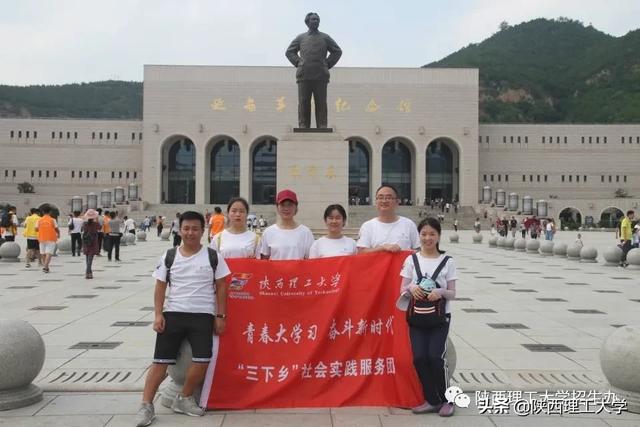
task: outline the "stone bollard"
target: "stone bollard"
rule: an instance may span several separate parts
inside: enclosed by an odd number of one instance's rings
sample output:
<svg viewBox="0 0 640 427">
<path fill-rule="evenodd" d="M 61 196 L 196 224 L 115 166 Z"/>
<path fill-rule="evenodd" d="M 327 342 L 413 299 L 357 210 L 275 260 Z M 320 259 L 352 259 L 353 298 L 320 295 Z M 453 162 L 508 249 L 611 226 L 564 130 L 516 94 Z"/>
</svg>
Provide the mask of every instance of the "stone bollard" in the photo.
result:
<svg viewBox="0 0 640 427">
<path fill-rule="evenodd" d="M 581 253 L 582 246 L 580 246 L 575 244 L 571 244 L 567 249 L 567 258 L 570 260 L 579 261 L 580 259 L 580 251 Z"/>
<path fill-rule="evenodd" d="M 558 242 L 554 244 L 553 249 L 553 255 L 559 257 L 566 257 L 567 253 L 567 244 Z"/>
<path fill-rule="evenodd" d="M 540 245 L 540 241 L 536 239 L 530 239 L 526 244 L 526 251 L 531 254 L 538 254 L 539 252 Z"/>
<path fill-rule="evenodd" d="M 126 246 L 128 246 L 127 240 L 125 235 L 129 233 L 126 233 L 122 235 L 120 239 L 120 245 L 121 247 Z"/>
<path fill-rule="evenodd" d="M 552 256 L 553 254 L 554 242 L 549 240 L 544 240 L 540 243 L 540 247 L 539 250 L 540 255 L 547 257 L 548 256 Z"/>
<path fill-rule="evenodd" d="M 634 248 L 627 253 L 627 257 L 626 259 L 628 263 L 628 268 L 633 269 L 635 270 L 640 269 L 640 248 Z"/>
<path fill-rule="evenodd" d="M 498 248 L 503 249 L 505 248 L 505 238 L 503 237 L 498 237 L 496 243 Z"/>
<path fill-rule="evenodd" d="M 0 365 L 2 369 L 0 373 L 0 411 L 18 408 L 30 405 L 42 400 L 42 390 L 31 383 L 38 376 L 44 363 L 45 355 L 45 345 L 40 335 L 29 323 L 18 319 L 4 320 L 0 319 Z"/>
<path fill-rule="evenodd" d="M 170 231 L 168 230 L 163 230 L 160 236 L 161 240 L 168 241 L 170 237 Z"/>
<path fill-rule="evenodd" d="M 583 247 L 580 252 L 580 262 L 585 263 L 596 263 L 597 261 L 597 257 L 598 253 L 596 249 L 593 247 Z"/>
<path fill-rule="evenodd" d="M 600 362 L 602 370 L 611 387 L 611 391 L 620 397 L 626 399 L 627 403 L 628 411 L 634 413 L 640 413 L 640 326 L 623 326 L 615 330 L 605 341 L 600 350 Z"/>
<path fill-rule="evenodd" d="M 146 240 L 146 232 L 144 231 L 138 231 L 136 236 L 138 241 L 141 242 L 145 242 Z"/>
<path fill-rule="evenodd" d="M 525 239 L 523 238 L 519 238 L 515 240 L 514 245 L 515 250 L 519 252 L 525 252 L 527 243 Z"/>
<path fill-rule="evenodd" d="M 126 233 L 125 237 L 124 235 L 124 240 L 126 240 L 126 244 L 129 245 L 135 245 L 136 238 L 134 234 L 128 233 Z"/>
<path fill-rule="evenodd" d="M 608 248 L 604 251 L 603 256 L 605 260 L 605 266 L 619 266 L 622 258 L 623 252 L 621 248 L 617 246 L 613 246 Z"/>
<path fill-rule="evenodd" d="M 515 248 L 515 239 L 511 237 L 506 237 L 504 243 L 504 249 L 509 250 L 514 250 Z"/>
<path fill-rule="evenodd" d="M 9 241 L 10 242 L 4 242 L 0 248 L 0 261 L 5 262 L 20 262 L 19 256 L 21 252 L 21 249 L 18 243 Z"/>
<path fill-rule="evenodd" d="M 497 237 L 495 236 L 491 236 L 488 241 L 489 248 L 490 247 L 497 247 Z"/>
<path fill-rule="evenodd" d="M 71 253 L 71 248 L 72 246 L 71 241 L 71 237 L 70 236 L 66 236 L 62 238 L 57 242 L 57 250 L 62 254 L 67 254 Z"/>
<path fill-rule="evenodd" d="M 475 233 L 472 238 L 474 244 L 481 244 L 483 239 L 483 235 L 480 233 Z"/>
<path fill-rule="evenodd" d="M 459 243 L 459 235 L 456 233 L 454 233 L 449 236 L 450 243 Z"/>
</svg>

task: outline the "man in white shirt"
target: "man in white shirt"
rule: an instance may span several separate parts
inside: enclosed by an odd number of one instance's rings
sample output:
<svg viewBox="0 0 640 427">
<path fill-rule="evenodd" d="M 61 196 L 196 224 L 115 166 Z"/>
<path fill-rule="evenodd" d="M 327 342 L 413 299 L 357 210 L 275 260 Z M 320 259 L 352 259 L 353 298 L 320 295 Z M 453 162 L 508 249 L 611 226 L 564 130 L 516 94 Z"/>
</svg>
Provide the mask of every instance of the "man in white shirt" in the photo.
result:
<svg viewBox="0 0 640 427">
<path fill-rule="evenodd" d="M 375 193 L 375 203 L 378 214 L 378 216 L 362 224 L 359 233 L 359 238 L 357 243 L 358 249 L 358 253 L 364 253 L 382 251 L 397 252 L 403 250 L 416 249 L 420 247 L 420 240 L 416 225 L 410 219 L 397 215 L 396 212 L 399 202 L 396 189 L 390 185 L 383 184 Z"/>
<path fill-rule="evenodd" d="M 226 325 L 226 316 L 227 278 L 230 272 L 224 259 L 215 252 L 200 243 L 205 231 L 205 219 L 199 212 L 188 211 L 180 215 L 179 224 L 183 245 L 165 252 L 153 274 L 156 281 L 154 297 L 155 319 L 152 327 L 157 333 L 154 359 L 146 378 L 143 396 L 143 402 L 137 415 L 137 426 L 141 427 L 150 425 L 155 417 L 153 401 L 158 388 L 165 378 L 168 365 L 175 364 L 180 346 L 184 338 L 188 339 L 192 349 L 192 362 L 187 371 L 183 391 L 176 396 L 171 408 L 176 412 L 192 416 L 202 416 L 205 412 L 198 405 L 193 396 L 194 389 L 203 382 L 209 362 L 212 356 L 212 348 L 217 339 L 212 333 L 219 335 L 224 332 Z M 165 300 L 168 282 L 170 290 Z M 173 262 L 167 261 L 173 255 Z"/>
<path fill-rule="evenodd" d="M 124 234 L 128 233 L 136 235 L 135 234 L 135 227 L 136 227 L 134 219 L 127 216 L 124 216 Z"/>
</svg>

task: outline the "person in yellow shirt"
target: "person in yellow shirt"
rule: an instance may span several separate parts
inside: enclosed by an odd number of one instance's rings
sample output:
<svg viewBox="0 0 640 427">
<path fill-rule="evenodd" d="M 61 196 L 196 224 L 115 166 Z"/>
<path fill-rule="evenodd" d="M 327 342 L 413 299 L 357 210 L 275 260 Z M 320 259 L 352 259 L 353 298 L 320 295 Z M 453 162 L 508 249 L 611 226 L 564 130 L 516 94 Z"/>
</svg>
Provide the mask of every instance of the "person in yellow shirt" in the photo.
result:
<svg viewBox="0 0 640 427">
<path fill-rule="evenodd" d="M 628 264 L 626 260 L 627 254 L 632 247 L 632 239 L 633 229 L 632 220 L 634 219 L 635 213 L 633 210 L 628 210 L 620 225 L 620 239 L 621 241 L 623 254 L 621 260 L 621 266 L 625 268 Z"/>
<path fill-rule="evenodd" d="M 30 215 L 24 220 L 24 231 L 23 236 L 26 237 L 27 241 L 26 262 L 25 267 L 30 268 L 30 263 L 37 258 L 39 258 L 39 250 L 38 231 L 36 231 L 36 226 L 41 217 L 40 218 L 39 211 L 35 208 L 30 208 Z"/>
</svg>

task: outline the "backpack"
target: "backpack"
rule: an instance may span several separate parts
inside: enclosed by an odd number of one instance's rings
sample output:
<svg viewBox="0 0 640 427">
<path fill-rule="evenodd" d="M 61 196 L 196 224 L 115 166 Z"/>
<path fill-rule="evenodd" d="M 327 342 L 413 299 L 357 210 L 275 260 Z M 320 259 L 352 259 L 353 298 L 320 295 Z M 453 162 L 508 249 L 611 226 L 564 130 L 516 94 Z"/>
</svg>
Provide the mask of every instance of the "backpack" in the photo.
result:
<svg viewBox="0 0 640 427">
<path fill-rule="evenodd" d="M 166 281 L 165 281 L 170 287 L 170 270 L 173 263 L 175 259 L 176 253 L 178 249 L 177 247 L 167 250 L 165 257 L 164 263 L 167 270 Z M 217 253 L 213 248 L 207 247 L 210 266 L 212 267 L 214 274 L 214 278 L 218 262 Z"/>
<path fill-rule="evenodd" d="M 406 312 L 406 319 L 410 326 L 421 328 L 430 328 L 446 322 L 446 298 L 441 298 L 434 302 L 426 300 L 417 300 L 413 297 Z M 434 282 L 436 288 L 442 287 L 436 282 L 437 277 L 448 261 L 451 257 L 446 255 L 437 267 L 431 277 L 422 274 L 416 254 L 412 254 L 414 266 L 418 277 L 417 283 L 421 283 L 423 279 L 429 279 Z"/>
<path fill-rule="evenodd" d="M 90 230 L 83 229 L 83 231 L 81 237 L 83 247 L 87 247 L 92 245 L 96 237 L 96 233 L 88 231 Z"/>
</svg>

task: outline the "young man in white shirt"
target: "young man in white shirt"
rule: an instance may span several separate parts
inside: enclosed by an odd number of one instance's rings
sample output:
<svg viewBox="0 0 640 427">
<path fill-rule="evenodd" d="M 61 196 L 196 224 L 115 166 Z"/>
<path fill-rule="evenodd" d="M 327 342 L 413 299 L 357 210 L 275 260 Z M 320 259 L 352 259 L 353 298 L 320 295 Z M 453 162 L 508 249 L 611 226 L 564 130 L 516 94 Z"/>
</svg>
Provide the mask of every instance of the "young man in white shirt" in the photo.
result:
<svg viewBox="0 0 640 427">
<path fill-rule="evenodd" d="M 420 247 L 420 240 L 416 225 L 409 219 L 396 214 L 396 210 L 399 204 L 399 201 L 396 189 L 390 185 L 384 184 L 377 189 L 375 196 L 375 205 L 378 213 L 377 217 L 363 223 L 359 232 L 359 238 L 357 243 L 358 249 L 358 253 L 365 253 L 382 251 L 397 252 L 404 250 L 416 249 Z"/>
<path fill-rule="evenodd" d="M 182 240 L 182 245 L 175 249 L 175 258 L 167 272 L 166 258 L 169 251 L 162 257 L 153 275 L 156 280 L 154 297 L 155 319 L 152 327 L 157 333 L 154 359 L 146 378 L 143 396 L 143 402 L 137 415 L 137 427 L 149 426 L 155 417 L 153 401 L 158 388 L 164 379 L 168 365 L 175 364 L 179 348 L 184 338 L 188 339 L 192 348 L 192 363 L 187 371 L 182 393 L 178 394 L 172 405 L 174 412 L 181 413 L 192 416 L 202 416 L 205 412 L 198 405 L 193 396 L 194 389 L 203 382 L 212 353 L 214 341 L 213 332 L 218 335 L 224 332 L 226 325 L 226 317 L 227 277 L 230 273 L 224 258 L 217 254 L 217 268 L 213 269 L 210 249 L 200 243 L 205 231 L 204 217 L 198 212 L 188 211 L 180 216 L 179 223 Z M 170 284 L 170 290 L 165 301 L 168 280 Z"/>
</svg>

